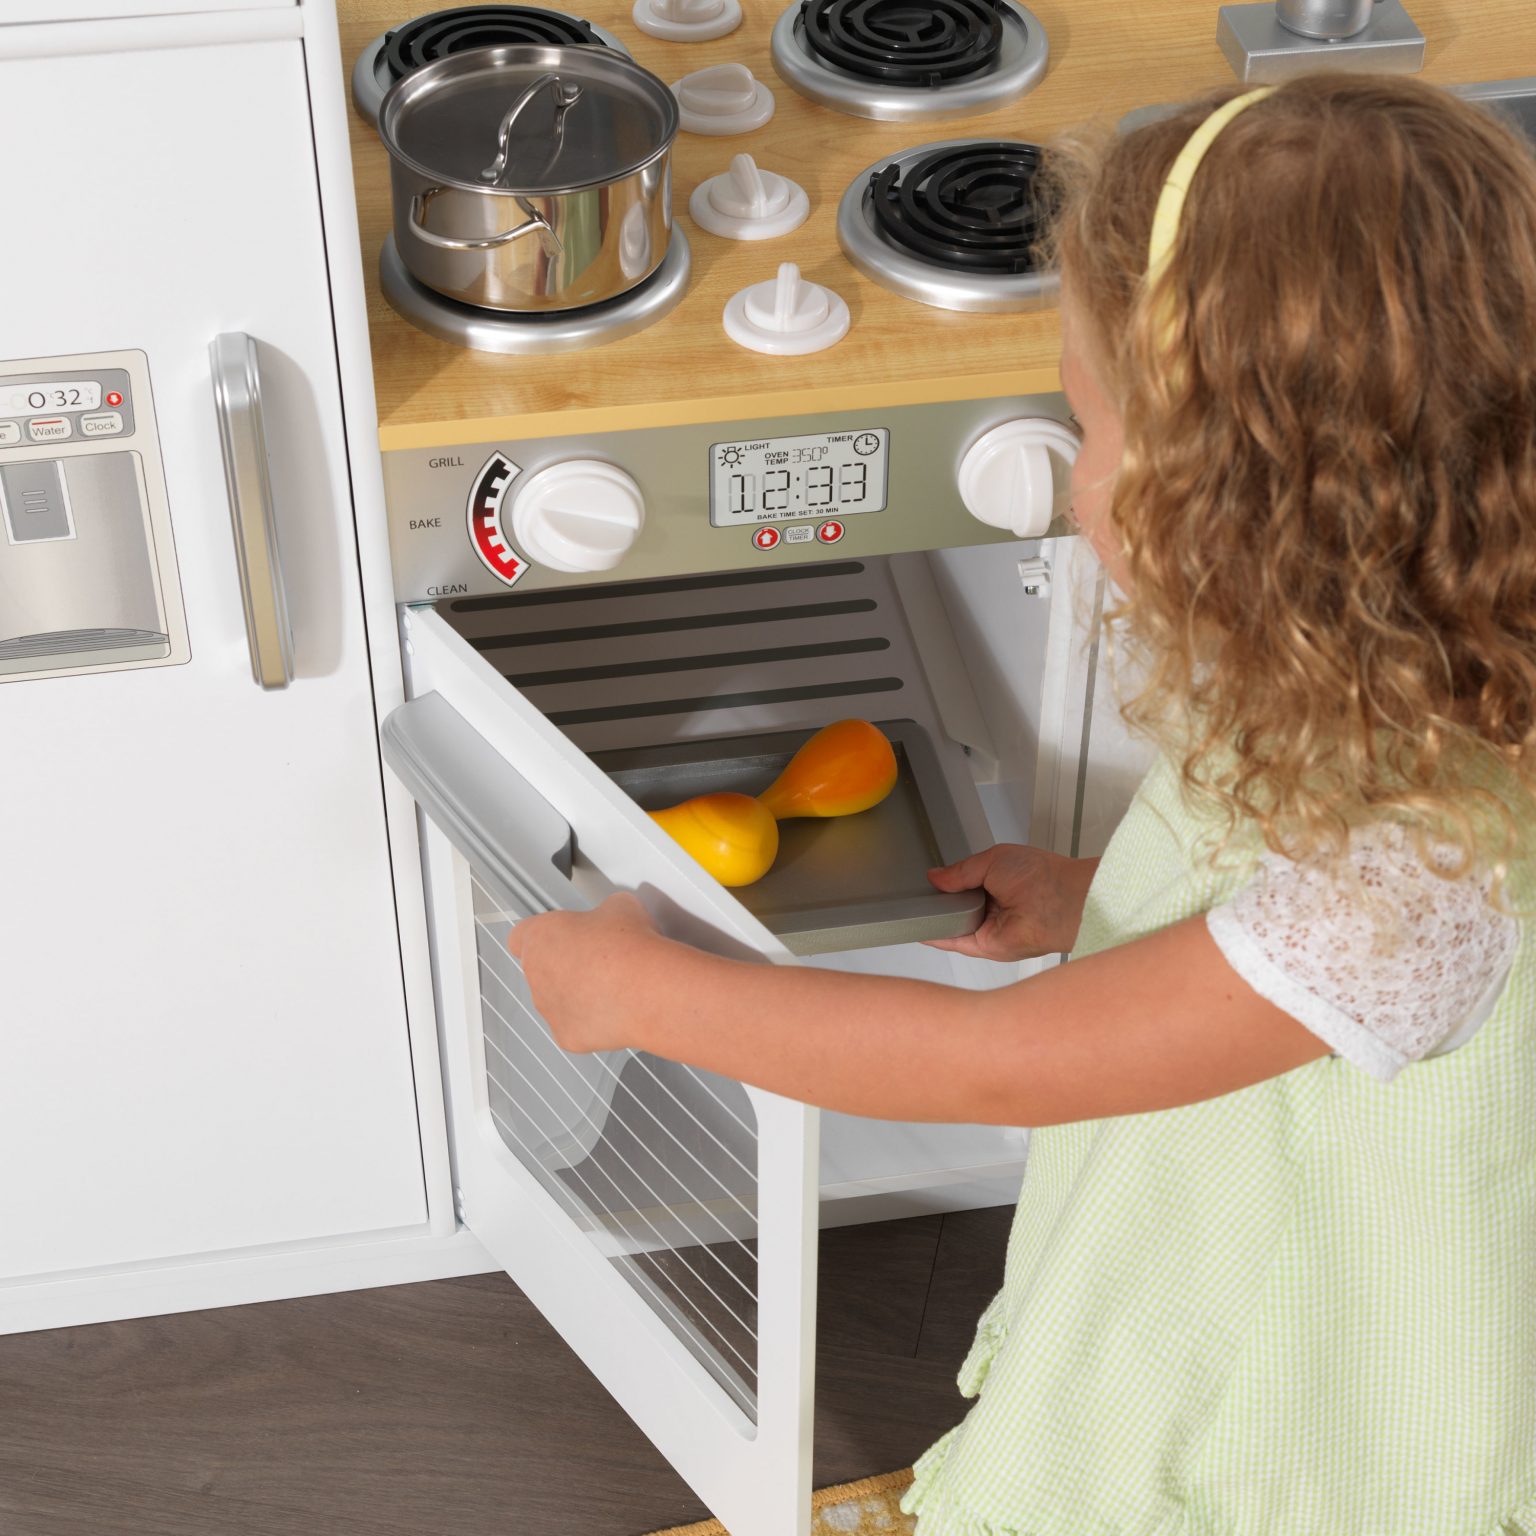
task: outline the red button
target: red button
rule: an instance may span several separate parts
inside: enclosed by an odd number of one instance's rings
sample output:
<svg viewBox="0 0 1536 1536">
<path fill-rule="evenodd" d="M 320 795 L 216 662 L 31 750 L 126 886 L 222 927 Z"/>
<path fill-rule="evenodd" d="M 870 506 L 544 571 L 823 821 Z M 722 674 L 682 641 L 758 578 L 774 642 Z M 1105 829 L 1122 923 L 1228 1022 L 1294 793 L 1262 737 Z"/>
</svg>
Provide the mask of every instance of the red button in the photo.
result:
<svg viewBox="0 0 1536 1536">
<path fill-rule="evenodd" d="M 105 399 L 108 406 L 113 407 L 117 407 L 121 405 L 124 397 L 118 392 L 113 391 L 106 394 Z"/>
<path fill-rule="evenodd" d="M 829 521 L 820 525 L 817 530 L 817 538 L 823 543 L 832 544 L 841 540 L 844 535 L 845 529 L 843 524 L 837 521 Z"/>
<path fill-rule="evenodd" d="M 756 530 L 753 535 L 753 542 L 756 548 L 762 551 L 773 550 L 781 542 L 781 534 L 777 528 L 770 526 L 765 526 Z"/>
</svg>

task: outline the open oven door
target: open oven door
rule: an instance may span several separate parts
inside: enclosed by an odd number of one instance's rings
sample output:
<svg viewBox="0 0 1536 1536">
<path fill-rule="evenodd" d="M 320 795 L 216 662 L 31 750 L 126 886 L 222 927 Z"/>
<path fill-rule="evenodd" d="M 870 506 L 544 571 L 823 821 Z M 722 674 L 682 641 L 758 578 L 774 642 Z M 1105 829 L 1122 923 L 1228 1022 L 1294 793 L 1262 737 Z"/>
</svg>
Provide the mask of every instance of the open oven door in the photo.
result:
<svg viewBox="0 0 1536 1536">
<path fill-rule="evenodd" d="M 422 809 L 438 1005 L 461 1218 L 734 1536 L 805 1536 L 809 1529 L 818 1174 L 817 1110 L 636 1051 L 577 1057 L 561 1051 L 536 1011 L 505 943 L 512 924 L 536 910 L 586 907 L 616 888 L 636 891 L 668 934 L 726 954 L 788 964 L 792 957 L 776 938 L 689 859 L 574 745 L 430 609 L 405 614 L 412 698 L 384 722 L 384 757 Z"/>
</svg>

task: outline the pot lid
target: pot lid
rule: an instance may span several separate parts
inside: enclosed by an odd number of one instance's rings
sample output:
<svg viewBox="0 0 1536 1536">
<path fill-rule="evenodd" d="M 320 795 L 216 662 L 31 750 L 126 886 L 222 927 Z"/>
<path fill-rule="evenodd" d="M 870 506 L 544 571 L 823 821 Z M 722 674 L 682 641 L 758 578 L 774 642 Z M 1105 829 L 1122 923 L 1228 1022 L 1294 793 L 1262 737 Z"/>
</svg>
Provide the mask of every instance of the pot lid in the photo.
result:
<svg viewBox="0 0 1536 1536">
<path fill-rule="evenodd" d="M 652 162 L 670 145 L 678 130 L 678 106 L 664 83 L 631 60 L 612 52 L 576 47 L 505 45 L 473 50 L 436 61 L 402 78 L 389 90 L 380 108 L 379 131 L 390 152 L 433 180 L 469 189 L 552 194 L 619 180 Z"/>
</svg>

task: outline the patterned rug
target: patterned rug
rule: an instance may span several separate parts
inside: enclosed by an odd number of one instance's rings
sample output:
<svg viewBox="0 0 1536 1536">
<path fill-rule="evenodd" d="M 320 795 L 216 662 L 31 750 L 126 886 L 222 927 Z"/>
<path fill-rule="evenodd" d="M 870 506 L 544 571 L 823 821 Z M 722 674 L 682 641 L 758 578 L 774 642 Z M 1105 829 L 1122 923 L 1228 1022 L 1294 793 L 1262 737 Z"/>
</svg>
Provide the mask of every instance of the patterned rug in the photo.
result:
<svg viewBox="0 0 1536 1536">
<path fill-rule="evenodd" d="M 915 1522 L 899 1510 L 899 1499 L 912 1480 L 912 1471 L 906 1470 L 816 1491 L 812 1499 L 814 1514 L 811 1536 L 911 1536 Z M 708 1521 L 652 1534 L 656 1536 L 730 1536 L 725 1527 L 715 1520 Z"/>
</svg>

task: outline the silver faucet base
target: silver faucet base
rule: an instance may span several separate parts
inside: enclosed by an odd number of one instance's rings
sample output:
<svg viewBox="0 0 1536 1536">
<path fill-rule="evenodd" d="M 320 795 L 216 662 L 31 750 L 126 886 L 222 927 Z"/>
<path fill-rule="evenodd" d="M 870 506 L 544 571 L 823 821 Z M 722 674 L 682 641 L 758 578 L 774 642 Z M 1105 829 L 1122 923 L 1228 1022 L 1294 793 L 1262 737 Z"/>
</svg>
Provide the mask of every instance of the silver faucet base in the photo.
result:
<svg viewBox="0 0 1536 1536">
<path fill-rule="evenodd" d="M 1285 28 L 1278 20 L 1273 0 L 1220 7 L 1217 41 L 1239 78 L 1247 83 L 1264 84 L 1323 69 L 1357 70 L 1413 74 L 1424 67 L 1425 37 L 1399 0 L 1380 0 L 1368 25 L 1353 37 L 1332 41 L 1304 37 Z"/>
</svg>

